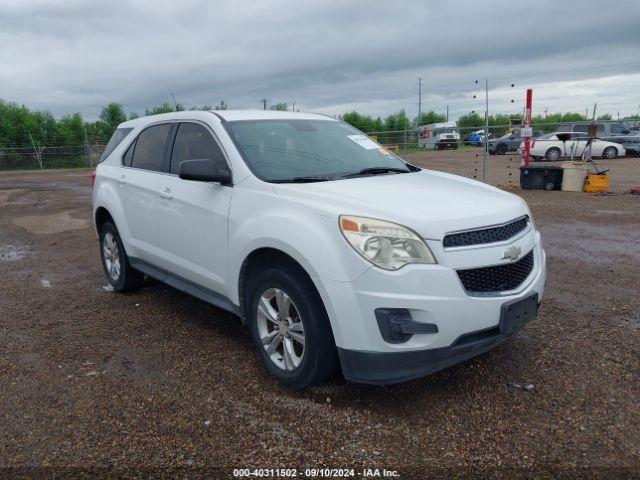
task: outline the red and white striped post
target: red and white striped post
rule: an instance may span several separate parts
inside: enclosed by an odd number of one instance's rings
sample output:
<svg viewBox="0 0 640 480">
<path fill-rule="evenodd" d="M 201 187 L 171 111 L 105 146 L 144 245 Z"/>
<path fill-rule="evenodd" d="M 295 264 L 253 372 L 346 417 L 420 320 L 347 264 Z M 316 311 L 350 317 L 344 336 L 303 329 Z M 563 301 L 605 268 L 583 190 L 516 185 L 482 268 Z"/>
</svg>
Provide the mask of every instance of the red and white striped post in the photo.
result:
<svg viewBox="0 0 640 480">
<path fill-rule="evenodd" d="M 524 165 L 530 165 L 530 139 L 532 135 L 531 122 L 532 100 L 532 89 L 527 89 L 526 94 L 526 105 L 524 123 L 524 154 L 523 159 Z"/>
</svg>

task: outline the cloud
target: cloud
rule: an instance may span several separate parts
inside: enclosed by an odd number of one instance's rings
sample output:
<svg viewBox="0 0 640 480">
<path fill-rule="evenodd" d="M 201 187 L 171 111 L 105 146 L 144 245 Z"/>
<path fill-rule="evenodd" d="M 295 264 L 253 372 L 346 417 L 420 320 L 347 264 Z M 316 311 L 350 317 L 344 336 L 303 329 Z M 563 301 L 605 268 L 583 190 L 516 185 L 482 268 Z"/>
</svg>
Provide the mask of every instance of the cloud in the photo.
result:
<svg viewBox="0 0 640 480">
<path fill-rule="evenodd" d="M 474 80 L 490 79 L 491 109 L 498 111 L 520 111 L 526 87 L 534 87 L 534 105 L 554 111 L 584 111 L 584 107 L 599 101 L 599 112 L 637 113 L 640 87 L 640 61 L 638 57 L 640 4 L 635 1 L 617 0 L 615 10 L 596 0 L 584 0 L 580 3 L 543 1 L 528 3 L 406 0 L 402 2 L 257 0 L 251 2 L 191 0 L 173 1 L 113 1 L 107 2 L 14 0 L 0 4 L 0 97 L 38 108 L 48 109 L 58 115 L 78 111 L 93 119 L 110 100 L 123 103 L 128 111 L 139 111 L 171 99 L 171 91 L 186 106 L 217 103 L 221 98 L 235 108 L 260 108 L 260 100 L 296 102 L 297 108 L 336 114 L 352 108 L 379 116 L 404 108 L 413 116 L 417 111 L 417 77 L 423 78 L 423 109 L 442 111 L 449 105 L 452 116 L 481 108 L 481 102 L 472 98 L 478 89 Z"/>
</svg>

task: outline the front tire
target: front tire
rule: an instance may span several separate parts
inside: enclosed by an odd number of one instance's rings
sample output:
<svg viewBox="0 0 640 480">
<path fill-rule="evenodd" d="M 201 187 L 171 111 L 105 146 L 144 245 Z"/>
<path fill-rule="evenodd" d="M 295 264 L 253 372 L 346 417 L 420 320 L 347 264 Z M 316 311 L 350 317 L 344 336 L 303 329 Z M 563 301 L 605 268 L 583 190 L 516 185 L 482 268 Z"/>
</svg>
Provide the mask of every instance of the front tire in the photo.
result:
<svg viewBox="0 0 640 480">
<path fill-rule="evenodd" d="M 283 384 L 294 389 L 304 389 L 320 383 L 334 376 L 338 369 L 337 353 L 328 317 L 321 299 L 311 280 L 301 268 L 291 262 L 268 267 L 257 275 L 250 288 L 248 325 L 254 342 L 265 367 L 270 374 Z"/>
<path fill-rule="evenodd" d="M 130 264 L 118 232 L 114 224 L 107 220 L 102 226 L 100 230 L 100 246 L 102 263 L 108 282 L 116 291 L 121 292 L 133 290 L 142 286 L 144 279 L 144 274 L 132 268 Z"/>
<path fill-rule="evenodd" d="M 618 153 L 617 148 L 611 146 L 604 149 L 603 154 L 603 158 L 609 159 L 613 159 L 617 157 Z"/>
</svg>

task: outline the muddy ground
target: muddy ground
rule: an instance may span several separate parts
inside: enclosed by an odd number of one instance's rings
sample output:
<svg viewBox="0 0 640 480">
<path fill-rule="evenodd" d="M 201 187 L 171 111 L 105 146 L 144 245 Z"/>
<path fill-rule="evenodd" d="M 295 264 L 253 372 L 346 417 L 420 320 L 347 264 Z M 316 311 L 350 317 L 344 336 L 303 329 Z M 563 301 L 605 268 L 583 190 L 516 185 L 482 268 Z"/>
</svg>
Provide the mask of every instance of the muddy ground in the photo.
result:
<svg viewBox="0 0 640 480">
<path fill-rule="evenodd" d="M 510 477 L 514 474 L 585 476 L 588 472 L 610 478 L 640 474 L 640 196 L 621 193 L 640 182 L 640 159 L 605 162 L 613 169 L 613 189 L 619 196 L 517 190 L 530 204 L 550 259 L 547 293 L 539 318 L 506 343 L 480 357 L 432 376 L 393 387 L 363 386 L 340 379 L 302 393 L 285 390 L 266 375 L 240 322 L 232 315 L 151 280 L 142 290 L 125 295 L 108 291 L 99 260 L 97 239 L 90 225 L 90 183 L 88 170 L 0 174 L 0 467 L 49 467 L 43 473 L 70 472 L 62 467 L 139 468 L 155 474 L 169 474 L 179 467 L 214 477 L 231 476 L 233 467 L 278 467 L 376 467 L 400 470 L 401 478 L 425 478 L 436 473 L 445 477 L 461 471 Z M 475 150 L 442 154 L 421 153 L 410 156 L 418 164 L 474 177 Z M 509 156 L 495 159 L 491 169 L 493 183 L 509 183 Z M 534 385 L 531 392 L 509 386 L 507 382 Z M 219 470 L 192 470 L 202 466 Z"/>
</svg>

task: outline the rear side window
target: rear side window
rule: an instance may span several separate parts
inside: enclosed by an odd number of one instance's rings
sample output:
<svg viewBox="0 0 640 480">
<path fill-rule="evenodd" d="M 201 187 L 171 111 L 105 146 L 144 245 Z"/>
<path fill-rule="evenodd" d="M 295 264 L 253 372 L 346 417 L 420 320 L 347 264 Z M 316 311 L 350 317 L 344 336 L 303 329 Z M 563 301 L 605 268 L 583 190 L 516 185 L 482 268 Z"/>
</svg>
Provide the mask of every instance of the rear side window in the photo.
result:
<svg viewBox="0 0 640 480">
<path fill-rule="evenodd" d="M 179 167 L 180 163 L 186 160 L 199 159 L 210 159 L 222 165 L 226 162 L 220 148 L 210 132 L 202 125 L 194 123 L 180 123 L 175 140 L 171 160 L 170 173 L 179 174 Z"/>
<path fill-rule="evenodd" d="M 104 161 L 115 149 L 122 141 L 134 128 L 117 128 L 114 132 L 100 158 L 100 162 Z"/>
<path fill-rule="evenodd" d="M 165 154 L 165 147 L 167 140 L 168 134 L 171 128 L 171 124 L 161 124 L 149 127 L 142 131 L 136 140 L 131 163 L 131 167 L 155 171 L 161 171 L 163 167 L 163 163 Z"/>
</svg>

